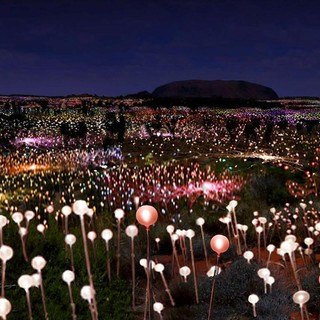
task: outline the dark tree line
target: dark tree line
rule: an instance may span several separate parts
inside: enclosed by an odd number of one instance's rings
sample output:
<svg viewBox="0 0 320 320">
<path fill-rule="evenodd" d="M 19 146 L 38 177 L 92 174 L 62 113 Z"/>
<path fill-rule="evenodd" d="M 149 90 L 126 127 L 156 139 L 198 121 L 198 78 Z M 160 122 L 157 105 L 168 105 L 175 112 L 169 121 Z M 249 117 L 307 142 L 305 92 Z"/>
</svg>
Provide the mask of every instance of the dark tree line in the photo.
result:
<svg viewBox="0 0 320 320">
<path fill-rule="evenodd" d="M 84 120 L 77 123 L 65 122 L 63 122 L 60 126 L 60 132 L 64 139 L 65 146 L 66 145 L 68 145 L 68 141 L 71 139 L 85 140 L 87 133 L 87 126 Z"/>
<path fill-rule="evenodd" d="M 106 114 L 104 122 L 106 131 L 112 136 L 115 135 L 117 136 L 117 142 L 119 143 L 123 143 L 124 141 L 125 134 L 126 130 L 126 121 L 125 117 L 123 113 L 120 113 L 118 118 L 116 114 L 112 112 L 111 112 L 106 113 Z M 110 137 L 106 137 L 105 141 L 104 142 L 105 148 L 110 145 L 112 144 L 112 140 Z"/>
<path fill-rule="evenodd" d="M 272 119 L 267 119 L 265 123 L 265 127 L 263 135 L 263 142 L 267 144 L 272 143 L 272 135 L 276 126 L 282 131 L 286 130 L 289 126 L 288 119 L 279 117 L 281 119 L 276 122 L 272 121 Z M 257 131 L 261 125 L 261 119 L 255 117 L 250 119 L 244 124 L 243 135 L 246 144 L 250 140 L 257 141 Z M 307 120 L 303 119 L 297 123 L 295 127 L 297 131 L 301 134 L 311 134 L 319 130 L 320 120 Z M 225 122 L 225 128 L 228 133 L 230 141 L 233 143 L 240 134 L 240 121 L 235 118 L 228 118 Z M 210 122 L 205 119 L 203 123 L 204 128 L 208 129 Z"/>
</svg>

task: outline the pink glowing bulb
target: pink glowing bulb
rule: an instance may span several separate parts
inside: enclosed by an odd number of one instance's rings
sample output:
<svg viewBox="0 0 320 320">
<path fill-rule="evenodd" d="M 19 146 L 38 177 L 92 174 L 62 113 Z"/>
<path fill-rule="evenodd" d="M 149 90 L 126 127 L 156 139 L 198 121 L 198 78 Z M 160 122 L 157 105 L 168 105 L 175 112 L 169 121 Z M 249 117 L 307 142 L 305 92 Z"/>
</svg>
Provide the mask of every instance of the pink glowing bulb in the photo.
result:
<svg viewBox="0 0 320 320">
<path fill-rule="evenodd" d="M 229 248 L 229 242 L 228 238 L 222 235 L 217 235 L 213 237 L 210 242 L 210 247 L 211 245 L 212 250 L 216 252 L 219 257 L 221 255 L 219 254 L 226 252 Z"/>
<path fill-rule="evenodd" d="M 147 230 L 148 228 L 156 222 L 158 218 L 158 214 L 157 210 L 153 207 L 149 205 L 140 206 L 136 213 L 136 218 L 140 224 L 145 226 Z"/>
</svg>

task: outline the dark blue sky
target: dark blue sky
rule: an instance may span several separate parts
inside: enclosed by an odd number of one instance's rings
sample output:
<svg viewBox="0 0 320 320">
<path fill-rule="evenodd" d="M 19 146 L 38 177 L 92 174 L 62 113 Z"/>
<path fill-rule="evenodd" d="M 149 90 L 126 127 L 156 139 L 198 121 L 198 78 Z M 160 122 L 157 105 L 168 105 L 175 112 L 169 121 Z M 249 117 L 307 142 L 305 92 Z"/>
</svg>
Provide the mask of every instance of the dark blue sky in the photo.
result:
<svg viewBox="0 0 320 320">
<path fill-rule="evenodd" d="M 36 1 L 28 0 L 0 0 L 0 94 L 22 93 L 44 95 L 62 95 L 74 93 L 89 93 L 110 96 L 132 93 L 144 90 L 152 91 L 158 86 L 175 80 L 198 79 L 246 80 L 272 87 L 281 96 L 320 96 L 320 2 L 316 0 L 275 0 L 239 0 L 235 1 L 221 0 L 145 0 L 69 0 Z"/>
</svg>

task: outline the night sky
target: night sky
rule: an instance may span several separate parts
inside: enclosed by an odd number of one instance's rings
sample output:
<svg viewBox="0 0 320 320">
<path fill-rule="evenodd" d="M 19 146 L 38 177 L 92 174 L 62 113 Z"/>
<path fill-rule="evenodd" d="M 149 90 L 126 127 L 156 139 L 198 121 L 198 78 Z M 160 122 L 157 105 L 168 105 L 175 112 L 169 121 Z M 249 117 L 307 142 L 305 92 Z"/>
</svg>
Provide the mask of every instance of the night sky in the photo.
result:
<svg viewBox="0 0 320 320">
<path fill-rule="evenodd" d="M 158 86 L 172 81 L 192 79 L 217 80 L 247 80 L 271 87 L 281 96 L 320 96 L 320 2 L 316 0 L 267 1 L 261 0 L 234 1 L 222 0 L 160 0 L 156 1 L 114 0 L 72 0 L 68 1 L 58 0 L 0 0 L 0 94 L 12 94 L 59 95 L 88 93 L 109 96 L 123 95 L 144 90 L 152 91 Z"/>
</svg>

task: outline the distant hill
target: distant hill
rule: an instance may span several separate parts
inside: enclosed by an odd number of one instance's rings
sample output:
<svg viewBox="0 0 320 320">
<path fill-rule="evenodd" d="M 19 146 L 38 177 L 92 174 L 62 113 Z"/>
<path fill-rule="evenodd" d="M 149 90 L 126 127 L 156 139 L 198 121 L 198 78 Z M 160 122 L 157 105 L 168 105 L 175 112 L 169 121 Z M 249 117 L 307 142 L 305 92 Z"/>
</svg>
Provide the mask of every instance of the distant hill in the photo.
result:
<svg viewBox="0 0 320 320">
<path fill-rule="evenodd" d="M 182 81 L 177 81 L 166 84 L 156 88 L 151 95 L 158 97 L 174 97 L 197 98 L 215 98 L 238 99 L 252 99 L 254 100 L 277 99 L 278 97 L 277 93 L 271 88 L 261 85 L 244 81 L 230 80 L 231 81 L 217 80 L 210 81 L 208 80 L 186 80 Z"/>
</svg>

